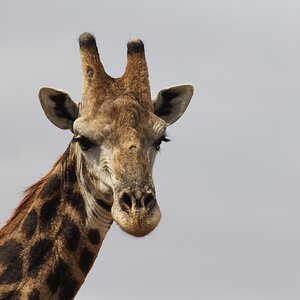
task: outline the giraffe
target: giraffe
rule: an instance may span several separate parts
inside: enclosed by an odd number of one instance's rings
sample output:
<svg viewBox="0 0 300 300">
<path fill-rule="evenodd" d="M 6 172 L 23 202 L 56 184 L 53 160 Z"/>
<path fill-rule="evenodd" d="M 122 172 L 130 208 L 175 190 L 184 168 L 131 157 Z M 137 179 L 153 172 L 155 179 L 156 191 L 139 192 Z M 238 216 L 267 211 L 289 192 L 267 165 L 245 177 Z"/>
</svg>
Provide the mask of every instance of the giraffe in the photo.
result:
<svg viewBox="0 0 300 300">
<path fill-rule="evenodd" d="M 21 299 L 27 300 L 50 299 L 73 299 L 84 281 L 95 260 L 104 239 L 113 221 L 129 234 L 138 237 L 147 235 L 158 225 L 161 215 L 157 202 L 152 176 L 154 160 L 162 142 L 167 142 L 166 128 L 180 118 L 186 109 L 193 94 L 193 86 L 189 84 L 178 85 L 161 90 L 153 100 L 151 99 L 148 72 L 143 42 L 139 40 L 130 40 L 127 45 L 127 63 L 123 77 L 113 78 L 106 73 L 100 59 L 95 38 L 91 33 L 82 33 L 79 38 L 79 44 L 83 75 L 82 101 L 77 105 L 65 91 L 46 87 L 41 88 L 39 92 L 40 103 L 47 118 L 58 128 L 72 131 L 73 137 L 67 149 L 54 165 L 50 172 L 26 190 L 25 195 L 13 214 L 0 231 L 0 299 Z"/>
</svg>

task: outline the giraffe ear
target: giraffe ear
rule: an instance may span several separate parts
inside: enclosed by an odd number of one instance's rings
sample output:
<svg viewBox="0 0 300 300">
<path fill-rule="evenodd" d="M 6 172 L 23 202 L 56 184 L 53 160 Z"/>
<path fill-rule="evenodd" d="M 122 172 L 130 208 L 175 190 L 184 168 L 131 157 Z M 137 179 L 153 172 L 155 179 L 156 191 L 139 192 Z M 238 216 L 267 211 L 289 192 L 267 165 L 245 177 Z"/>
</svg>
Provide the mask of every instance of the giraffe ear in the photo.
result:
<svg viewBox="0 0 300 300">
<path fill-rule="evenodd" d="M 73 122 L 77 119 L 78 115 L 78 106 L 71 98 L 66 92 L 59 90 L 46 87 L 42 87 L 39 92 L 39 97 L 41 105 L 45 114 L 50 121 L 56 126 L 62 129 L 70 129 L 72 132 L 73 126 Z"/>
<path fill-rule="evenodd" d="M 160 91 L 154 99 L 153 101 L 154 107 L 154 113 L 166 122 L 167 126 L 170 125 L 176 121 L 182 116 L 190 102 L 193 95 L 193 86 L 189 84 L 182 84 L 184 85 L 179 85 L 166 88 Z"/>
</svg>

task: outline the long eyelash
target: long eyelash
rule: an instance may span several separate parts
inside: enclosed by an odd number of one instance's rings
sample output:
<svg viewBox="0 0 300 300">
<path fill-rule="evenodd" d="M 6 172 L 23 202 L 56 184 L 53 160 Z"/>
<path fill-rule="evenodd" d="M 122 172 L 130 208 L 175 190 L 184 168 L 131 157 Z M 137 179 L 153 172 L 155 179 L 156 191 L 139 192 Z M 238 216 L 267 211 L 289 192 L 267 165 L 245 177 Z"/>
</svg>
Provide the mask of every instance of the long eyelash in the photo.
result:
<svg viewBox="0 0 300 300">
<path fill-rule="evenodd" d="M 158 151 L 160 150 L 160 146 L 162 142 L 168 142 L 171 140 L 167 138 L 166 135 L 164 135 L 159 139 L 158 139 L 154 145 L 155 149 Z"/>
<path fill-rule="evenodd" d="M 165 142 L 169 142 L 172 140 L 168 138 L 164 135 L 161 139 L 161 141 Z"/>
</svg>

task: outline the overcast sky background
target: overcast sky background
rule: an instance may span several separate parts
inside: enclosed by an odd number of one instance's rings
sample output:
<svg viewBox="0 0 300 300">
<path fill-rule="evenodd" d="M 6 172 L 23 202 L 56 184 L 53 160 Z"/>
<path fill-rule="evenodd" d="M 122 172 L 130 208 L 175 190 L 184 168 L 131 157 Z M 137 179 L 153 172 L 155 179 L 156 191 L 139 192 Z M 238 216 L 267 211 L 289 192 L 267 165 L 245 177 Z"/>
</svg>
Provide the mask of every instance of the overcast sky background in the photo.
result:
<svg viewBox="0 0 300 300">
<path fill-rule="evenodd" d="M 1 107 L 0 130 L 1 199 L 0 224 L 4 223 L 21 199 L 23 189 L 36 181 L 49 170 L 71 139 L 71 133 L 57 129 L 43 115 L 37 96 L 40 86 L 49 86 L 67 90 L 75 101 L 81 98 L 81 71 L 77 38 L 85 30 L 95 34 L 102 59 L 108 73 L 115 77 L 122 75 L 126 62 L 126 41 L 133 37 L 140 37 L 145 44 L 153 96 L 163 87 L 188 82 L 195 85 L 194 97 L 184 116 L 168 130 L 172 143 L 164 144 L 155 166 L 156 189 L 163 217 L 159 227 L 146 238 L 136 239 L 125 234 L 114 224 L 109 232 L 94 266 L 76 299 L 135 300 L 189 299 L 222 300 L 300 300 L 300 133 L 300 91 L 299 82 L 300 58 L 300 0 L 228 0 L 142 1 L 138 0 L 98 1 L 3 1 L 0 5 L 0 75 Z"/>
</svg>

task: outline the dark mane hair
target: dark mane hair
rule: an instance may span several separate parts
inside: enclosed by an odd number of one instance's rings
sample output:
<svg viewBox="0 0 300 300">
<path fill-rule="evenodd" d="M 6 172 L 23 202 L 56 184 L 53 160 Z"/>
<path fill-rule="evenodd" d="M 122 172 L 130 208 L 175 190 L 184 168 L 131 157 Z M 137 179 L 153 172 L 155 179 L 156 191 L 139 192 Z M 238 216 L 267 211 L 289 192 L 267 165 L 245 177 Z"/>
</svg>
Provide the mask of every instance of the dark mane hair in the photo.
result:
<svg viewBox="0 0 300 300">
<path fill-rule="evenodd" d="M 19 226 L 22 221 L 24 217 L 28 212 L 35 198 L 35 197 L 44 185 L 46 181 L 50 178 L 54 171 L 57 166 L 61 163 L 65 156 L 65 154 L 58 159 L 52 168 L 48 173 L 35 183 L 25 190 L 25 195 L 24 197 L 14 211 L 13 215 L 9 218 L 5 224 L 0 230 L 0 239 L 4 237 L 6 235 L 12 233 L 13 230 L 18 226 Z"/>
</svg>

